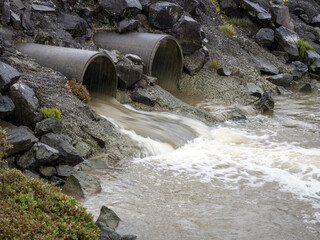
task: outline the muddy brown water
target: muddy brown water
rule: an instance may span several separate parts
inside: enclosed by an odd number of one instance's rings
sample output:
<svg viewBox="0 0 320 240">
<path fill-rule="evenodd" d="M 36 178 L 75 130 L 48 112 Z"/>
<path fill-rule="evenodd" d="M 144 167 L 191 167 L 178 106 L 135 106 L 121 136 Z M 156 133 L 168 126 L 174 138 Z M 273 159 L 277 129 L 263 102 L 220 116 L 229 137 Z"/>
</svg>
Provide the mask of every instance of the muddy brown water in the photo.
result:
<svg viewBox="0 0 320 240">
<path fill-rule="evenodd" d="M 293 95 L 277 98 L 274 113 L 267 115 L 250 115 L 252 111 L 246 107 L 242 109 L 249 114 L 247 122 L 228 122 L 209 128 L 200 122 L 165 113 L 145 113 L 121 107 L 120 115 L 118 103 L 109 104 L 108 107 L 98 103 L 92 104 L 97 112 L 105 115 L 121 128 L 123 133 L 135 139 L 141 150 L 133 160 L 124 160 L 118 163 L 115 169 L 102 170 L 97 175 L 102 183 L 103 191 L 98 195 L 86 199 L 81 203 L 97 217 L 101 206 L 106 205 L 114 210 L 123 221 L 116 231 L 122 234 L 132 233 L 144 240 L 239 239 L 320 239 L 320 95 L 297 95 Z M 197 105 L 212 112 L 222 111 L 229 107 L 204 101 Z"/>
</svg>

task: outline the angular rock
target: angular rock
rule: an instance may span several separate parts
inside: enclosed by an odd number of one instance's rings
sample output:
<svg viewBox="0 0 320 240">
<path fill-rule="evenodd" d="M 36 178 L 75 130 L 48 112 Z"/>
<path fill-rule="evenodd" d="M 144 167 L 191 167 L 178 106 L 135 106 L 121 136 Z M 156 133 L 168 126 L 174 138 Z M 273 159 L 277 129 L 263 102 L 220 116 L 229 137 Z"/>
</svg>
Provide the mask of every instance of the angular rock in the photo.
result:
<svg viewBox="0 0 320 240">
<path fill-rule="evenodd" d="M 182 48 L 183 52 L 185 55 L 189 55 L 193 53 L 197 50 L 201 48 L 202 46 L 201 26 L 199 22 L 195 21 L 193 18 L 186 16 L 182 16 L 177 23 L 173 26 L 172 31 L 174 35 L 179 41 Z"/>
<path fill-rule="evenodd" d="M 124 57 L 128 59 L 136 65 L 144 65 L 144 63 L 142 59 L 138 56 L 133 54 L 126 54 Z"/>
<path fill-rule="evenodd" d="M 255 37 L 256 42 L 261 46 L 266 46 L 268 47 L 272 45 L 274 41 L 274 31 L 272 29 L 268 28 L 261 28 L 258 32 Z"/>
<path fill-rule="evenodd" d="M 320 59 L 315 60 L 310 66 L 309 69 L 311 73 L 318 75 L 320 75 Z"/>
<path fill-rule="evenodd" d="M 122 16 L 130 17 L 134 17 L 139 13 L 142 11 L 142 6 L 139 0 L 104 0 L 101 2 L 101 6 L 103 10 L 112 16 L 116 18 L 118 18 Z"/>
<path fill-rule="evenodd" d="M 65 184 L 62 189 L 63 193 L 74 197 L 79 199 L 80 198 L 88 197 L 89 196 L 101 192 L 101 186 L 98 180 L 94 177 L 83 172 L 79 171 L 77 171 L 68 178 Z"/>
<path fill-rule="evenodd" d="M 38 173 L 28 170 L 25 170 L 24 173 L 26 176 L 31 177 L 37 179 L 38 178 L 39 180 L 40 176 Z"/>
<path fill-rule="evenodd" d="M 61 133 L 62 131 L 62 127 L 58 119 L 54 118 L 47 118 L 43 120 L 42 121 L 37 123 L 34 131 L 36 136 L 41 136 L 48 133 Z"/>
<path fill-rule="evenodd" d="M 21 17 L 17 14 L 12 11 L 11 12 L 11 22 L 14 29 L 19 30 L 21 25 Z"/>
<path fill-rule="evenodd" d="M 287 6 L 283 5 L 272 5 L 271 9 L 272 19 L 276 26 L 283 26 L 289 29 L 294 30 L 294 26 L 291 20 L 289 9 Z"/>
<path fill-rule="evenodd" d="M 54 12 L 56 11 L 55 8 L 50 7 L 43 5 L 36 4 L 32 4 L 31 6 L 34 11 L 43 12 Z"/>
<path fill-rule="evenodd" d="M 320 14 L 312 18 L 311 23 L 311 25 L 316 27 L 320 27 Z"/>
<path fill-rule="evenodd" d="M 7 143 L 13 145 L 13 148 L 9 149 L 7 153 L 8 156 L 16 154 L 21 152 L 27 150 L 33 146 L 33 144 L 37 142 L 38 140 L 34 135 L 24 128 L 19 127 L 21 128 L 14 128 L 10 129 L 10 128 L 6 130 L 7 134 Z"/>
<path fill-rule="evenodd" d="M 263 93 L 263 89 L 255 84 L 251 82 L 249 82 L 247 83 L 248 93 L 249 95 L 254 96 L 260 99 L 262 97 Z"/>
<path fill-rule="evenodd" d="M 221 67 L 217 70 L 217 73 L 221 76 L 229 76 L 233 73 L 231 71 L 226 68 L 226 67 L 223 66 Z"/>
<path fill-rule="evenodd" d="M 261 25 L 266 26 L 268 26 L 271 22 L 271 14 L 270 14 L 263 8 L 257 3 L 247 0 L 243 0 L 241 1 L 240 2 L 240 6 L 245 10 L 253 17 L 257 17 Z"/>
<path fill-rule="evenodd" d="M 0 6 L 2 5 L 1 14 L 1 23 L 4 25 L 9 23 L 10 21 L 10 1 L 8 0 L 4 0 Z"/>
<path fill-rule="evenodd" d="M 308 15 L 306 14 L 302 14 L 298 16 L 300 17 L 299 18 L 307 24 L 309 25 L 310 24 L 310 20 Z"/>
<path fill-rule="evenodd" d="M 23 4 L 21 0 L 12 0 L 13 4 L 15 5 L 18 10 L 22 10 L 25 9 L 25 5 Z"/>
<path fill-rule="evenodd" d="M 200 3 L 196 0 L 187 0 L 189 1 L 184 1 L 183 7 L 184 11 L 188 12 L 189 13 L 193 12 L 199 4 Z"/>
<path fill-rule="evenodd" d="M 299 7 L 296 7 L 294 10 L 294 14 L 298 16 L 305 13 L 304 9 Z"/>
<path fill-rule="evenodd" d="M 116 65 L 119 61 L 118 57 L 120 57 L 120 55 L 118 55 L 116 50 L 112 50 L 108 51 L 109 50 L 103 50 L 103 52 L 104 52 L 111 57 L 112 60 Z"/>
<path fill-rule="evenodd" d="M 234 108 L 234 109 L 228 112 L 227 113 L 227 120 L 236 121 L 246 120 L 247 118 L 243 112 L 237 107 Z"/>
<path fill-rule="evenodd" d="M 131 31 L 137 30 L 139 26 L 139 21 L 134 19 L 127 19 L 127 18 L 123 20 L 118 23 L 117 28 L 120 33 Z"/>
<path fill-rule="evenodd" d="M 107 226 L 107 225 L 101 222 L 97 222 L 96 225 L 99 227 L 100 231 L 100 240 L 122 240 L 122 239 L 121 235 L 116 232 L 111 228 Z"/>
<path fill-rule="evenodd" d="M 255 64 L 257 69 L 259 69 L 262 73 L 271 74 L 275 75 L 279 73 L 279 70 L 267 60 L 263 58 L 251 55 L 252 58 Z"/>
<path fill-rule="evenodd" d="M 51 133 L 42 136 L 40 141 L 45 144 L 54 148 L 58 150 L 60 155 L 58 160 L 57 160 L 59 164 L 63 165 L 67 165 L 74 166 L 82 162 L 83 162 L 83 158 L 82 158 L 77 150 L 72 146 L 70 137 L 67 136 L 67 135 Z"/>
<path fill-rule="evenodd" d="M 39 173 L 45 177 L 48 178 L 50 178 L 57 174 L 57 172 L 55 168 L 56 167 L 47 166 L 43 166 L 39 168 Z"/>
<path fill-rule="evenodd" d="M 90 171 L 100 169 L 107 169 L 109 166 L 108 159 L 106 155 L 99 155 L 101 156 L 96 156 L 92 158 L 85 160 L 81 163 L 76 166 L 75 169 L 83 171 Z"/>
<path fill-rule="evenodd" d="M 236 17 L 241 18 L 242 16 L 242 12 L 240 8 L 238 6 L 236 1 L 232 0 L 218 0 L 220 7 L 220 9 L 226 13 L 228 17 Z"/>
<path fill-rule="evenodd" d="M 318 59 L 320 59 L 320 55 L 315 51 L 313 50 L 309 50 L 305 52 L 304 62 L 309 66 L 315 61 Z"/>
<path fill-rule="evenodd" d="M 159 3 L 152 4 L 149 8 L 149 15 L 148 19 L 150 24 L 160 29 L 171 29 L 175 23 L 179 20 L 183 13 L 183 9 L 178 5 L 173 3 L 167 2 L 157 2 Z"/>
<path fill-rule="evenodd" d="M 56 161 L 59 157 L 59 152 L 58 150 L 47 145 L 42 143 L 36 143 L 32 148 L 33 154 L 37 164 L 37 166 L 44 165 L 56 165 Z"/>
<path fill-rule="evenodd" d="M 277 86 L 277 90 L 278 94 L 283 95 L 285 95 L 292 94 L 292 91 L 288 90 L 285 88 L 281 86 Z"/>
<path fill-rule="evenodd" d="M 305 75 L 308 71 L 308 66 L 303 63 L 299 61 L 295 61 L 291 64 L 293 67 L 293 71 L 291 73 L 293 76 L 293 80 L 296 81 L 303 77 L 303 75 Z"/>
<path fill-rule="evenodd" d="M 266 13 L 262 12 L 264 13 L 259 13 L 257 16 L 257 18 L 259 22 L 262 27 L 266 27 L 270 26 L 271 20 L 271 14 L 267 13 Z"/>
<path fill-rule="evenodd" d="M 87 24 L 85 20 L 81 18 L 76 14 L 72 14 L 64 13 L 60 15 L 59 19 L 59 23 L 60 23 L 62 28 L 67 31 L 74 37 L 80 37 L 86 35 L 87 31 Z"/>
<path fill-rule="evenodd" d="M 275 75 L 268 78 L 266 79 L 269 81 L 278 86 L 288 87 L 290 86 L 292 81 L 293 81 L 293 76 L 290 74 L 286 73 L 282 73 L 282 74 Z"/>
<path fill-rule="evenodd" d="M 76 169 L 73 167 L 66 165 L 60 165 L 56 167 L 58 177 L 59 176 L 65 178 L 69 177 L 71 175 L 76 172 Z"/>
<path fill-rule="evenodd" d="M 33 89 L 32 89 L 24 83 L 20 82 L 13 84 L 10 88 L 10 94 L 9 94 L 11 99 L 15 105 L 15 107 L 14 111 L 10 117 L 11 117 L 11 121 L 17 125 L 24 125 L 28 126 L 33 124 L 35 119 L 37 115 L 37 110 L 39 106 L 38 100 Z"/>
<path fill-rule="evenodd" d="M 66 182 L 62 179 L 56 176 L 54 176 L 50 178 L 51 185 L 52 184 L 55 186 L 60 187 L 64 185 L 65 183 Z"/>
<path fill-rule="evenodd" d="M 275 30 L 275 40 L 277 41 L 279 49 L 283 50 L 288 53 L 291 58 L 294 59 L 299 57 L 299 51 L 297 47 L 297 43 L 299 39 L 299 37 L 296 32 L 293 31 L 285 27 L 281 26 L 281 27 Z"/>
<path fill-rule="evenodd" d="M 135 102 L 143 103 L 144 104 L 150 106 L 154 106 L 155 102 L 156 102 L 156 98 L 151 94 L 144 90 L 140 88 L 137 88 L 131 95 L 131 99 Z"/>
<path fill-rule="evenodd" d="M 10 88 L 10 86 L 17 82 L 21 75 L 16 69 L 7 64 L 3 62 L 0 62 L 0 90 L 1 92 L 5 91 Z"/>
<path fill-rule="evenodd" d="M 316 86 L 313 85 L 309 83 L 306 84 L 298 90 L 300 91 L 298 92 L 308 93 L 312 93 L 317 91 L 317 90 Z"/>
<path fill-rule="evenodd" d="M 9 97 L 5 96 L 3 96 L 0 92 L 0 119 L 2 119 L 6 117 L 11 113 L 12 113 L 15 107 L 14 103 L 12 101 Z"/>
<path fill-rule="evenodd" d="M 22 27 L 27 30 L 33 30 L 34 28 L 34 24 L 31 19 L 32 9 L 31 5 L 27 5 L 27 6 L 23 14 L 22 15 Z"/>
<path fill-rule="evenodd" d="M 127 58 L 123 56 L 121 56 L 120 58 L 119 56 L 119 61 L 116 66 L 119 79 L 118 80 L 118 89 L 121 90 L 125 90 L 132 86 L 133 84 L 137 82 L 142 78 L 143 72 L 143 66 L 141 65 L 136 65 L 131 61 Z"/>
<path fill-rule="evenodd" d="M 102 206 L 100 212 L 100 214 L 97 220 L 96 219 L 96 223 L 99 222 L 101 222 L 105 224 L 109 227 L 113 229 L 116 229 L 119 224 L 119 223 L 121 220 L 114 211 L 109 208 L 105 206 Z"/>
<path fill-rule="evenodd" d="M 272 90 L 268 90 L 264 92 L 261 98 L 257 104 L 255 104 L 255 108 L 260 111 L 262 112 L 266 112 L 266 111 L 274 109 L 274 103 L 273 94 Z"/>
<path fill-rule="evenodd" d="M 194 75 L 201 70 L 204 65 L 206 60 L 206 56 L 204 52 L 203 53 L 202 49 L 196 51 L 191 55 L 189 55 L 185 56 L 184 61 L 184 66 L 187 71 L 190 75 Z"/>
</svg>

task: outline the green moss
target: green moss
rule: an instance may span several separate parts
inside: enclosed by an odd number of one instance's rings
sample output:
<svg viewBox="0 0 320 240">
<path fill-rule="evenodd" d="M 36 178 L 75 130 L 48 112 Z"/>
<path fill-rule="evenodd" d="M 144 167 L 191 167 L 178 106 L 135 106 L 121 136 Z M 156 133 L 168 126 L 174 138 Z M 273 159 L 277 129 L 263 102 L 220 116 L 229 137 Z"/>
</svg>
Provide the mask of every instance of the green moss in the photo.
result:
<svg viewBox="0 0 320 240">
<path fill-rule="evenodd" d="M 300 39 L 299 41 L 298 39 L 297 46 L 299 50 L 299 56 L 300 60 L 303 60 L 305 53 L 308 50 L 313 50 L 314 48 L 312 46 L 302 39 Z"/>
<path fill-rule="evenodd" d="M 216 70 L 220 68 L 219 64 L 217 60 L 213 60 L 210 64 L 211 68 L 215 69 Z"/>
<path fill-rule="evenodd" d="M 235 32 L 232 26 L 230 25 L 222 25 L 218 26 L 220 30 L 227 34 L 227 35 L 232 36 L 236 33 Z"/>
<path fill-rule="evenodd" d="M 234 17 L 232 18 L 228 18 L 227 21 L 229 23 L 236 26 L 241 27 L 247 27 L 249 23 L 248 22 L 245 18 L 238 18 Z"/>
<path fill-rule="evenodd" d="M 43 107 L 40 109 L 40 113 L 46 118 L 57 118 L 60 122 L 61 118 L 61 112 L 60 110 L 56 108 L 51 108 Z"/>
<path fill-rule="evenodd" d="M 65 86 L 66 86 L 67 90 L 67 91 L 71 92 L 82 101 L 86 103 L 90 100 L 90 94 L 86 87 L 84 85 L 80 84 L 74 80 L 70 80 L 72 81 L 68 81 Z"/>
</svg>

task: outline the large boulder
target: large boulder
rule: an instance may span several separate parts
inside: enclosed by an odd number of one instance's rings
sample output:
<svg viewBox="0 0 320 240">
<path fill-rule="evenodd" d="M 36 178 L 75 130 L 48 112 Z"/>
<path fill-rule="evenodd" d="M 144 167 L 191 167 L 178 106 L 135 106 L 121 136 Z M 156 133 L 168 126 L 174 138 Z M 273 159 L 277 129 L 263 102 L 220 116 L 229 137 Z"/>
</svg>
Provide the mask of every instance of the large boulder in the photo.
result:
<svg viewBox="0 0 320 240">
<path fill-rule="evenodd" d="M 142 6 L 139 0 L 104 0 L 101 2 L 101 6 L 103 10 L 112 16 L 116 18 L 118 18 L 122 16 L 130 17 L 134 17 L 135 16 L 142 11 Z"/>
<path fill-rule="evenodd" d="M 0 90 L 1 92 L 5 91 L 10 88 L 10 86 L 17 82 L 21 75 L 18 71 L 9 65 L 3 62 L 0 62 Z"/>
<path fill-rule="evenodd" d="M 259 111 L 264 112 L 274 109 L 274 103 L 273 94 L 272 90 L 268 90 L 266 91 L 265 91 L 257 104 L 255 104 L 255 108 Z"/>
<path fill-rule="evenodd" d="M 315 60 L 312 64 L 311 64 L 309 68 L 310 72 L 311 73 L 316 75 L 320 75 L 320 59 Z"/>
<path fill-rule="evenodd" d="M 277 26 L 283 26 L 292 30 L 294 30 L 294 26 L 291 20 L 289 9 L 287 6 L 283 5 L 273 5 L 271 8 L 272 20 L 276 25 Z"/>
<path fill-rule="evenodd" d="M 99 227 L 100 231 L 100 240 L 136 240 L 137 238 L 137 236 L 131 235 L 122 235 L 122 236 L 119 234 L 113 229 L 107 226 L 105 223 L 101 222 L 98 222 L 95 224 Z"/>
<path fill-rule="evenodd" d="M 3 8 L 0 8 L 1 14 L 1 23 L 4 24 L 4 25 L 9 23 L 10 21 L 10 2 L 9 0 L 5 0 L 0 2 L 1 3 L 0 6 Z"/>
<path fill-rule="evenodd" d="M 258 70 L 260 70 L 261 73 L 263 73 L 275 75 L 279 73 L 279 70 L 272 64 L 266 59 L 264 58 L 252 55 L 251 56 L 253 60 L 254 64 Z"/>
<path fill-rule="evenodd" d="M 32 10 L 32 9 L 31 5 L 27 5 L 27 6 L 24 11 L 22 15 L 22 26 L 25 30 L 30 31 L 32 31 L 35 27 L 34 21 L 31 20 Z"/>
<path fill-rule="evenodd" d="M 316 27 L 320 27 L 320 14 L 312 18 L 311 23 L 311 25 Z"/>
<path fill-rule="evenodd" d="M 59 22 L 62 28 L 67 31 L 74 37 L 79 37 L 84 36 L 87 32 L 87 26 L 88 28 L 87 22 L 76 14 L 62 13 L 59 17 Z"/>
<path fill-rule="evenodd" d="M 73 167 L 66 165 L 59 165 L 56 167 L 57 173 L 57 175 L 63 178 L 67 178 L 69 177 L 76 172 L 76 169 Z"/>
<path fill-rule="evenodd" d="M 71 138 L 66 135 L 61 134 L 49 133 L 47 134 L 42 136 L 39 142 L 49 145 L 49 146 L 58 150 L 60 155 L 58 161 L 59 164 L 63 165 L 67 165 L 74 166 L 82 162 L 83 162 L 83 158 L 80 156 L 79 152 L 75 149 L 71 143 Z"/>
<path fill-rule="evenodd" d="M 61 133 L 62 131 L 62 127 L 58 119 L 54 118 L 47 118 L 43 120 L 42 121 L 37 123 L 34 131 L 36 136 L 41 136 L 48 133 Z"/>
<path fill-rule="evenodd" d="M 255 37 L 256 42 L 261 46 L 265 46 L 268 47 L 272 45 L 274 41 L 274 30 L 273 30 L 269 28 L 261 28 L 257 33 Z"/>
<path fill-rule="evenodd" d="M 119 224 L 119 223 L 121 220 L 114 211 L 109 208 L 105 206 L 102 206 L 100 212 L 100 214 L 96 222 L 100 222 L 104 223 L 109 227 L 116 229 Z"/>
<path fill-rule="evenodd" d="M 184 1 L 184 4 L 180 6 L 183 6 L 184 11 L 188 12 L 189 13 L 193 12 L 196 8 L 197 7 L 199 6 L 199 1 L 195 0 L 187 0 L 189 1 Z"/>
<path fill-rule="evenodd" d="M 315 51 L 313 50 L 309 50 L 305 52 L 304 62 L 309 66 L 315 61 L 318 59 L 320 59 L 320 55 Z"/>
<path fill-rule="evenodd" d="M 18 128 L 12 128 L 6 129 L 7 134 L 7 138 L 6 139 L 8 144 L 10 144 L 14 147 L 7 151 L 8 156 L 16 154 L 27 150 L 31 148 L 38 140 L 31 132 L 26 129 L 22 127 Z"/>
<path fill-rule="evenodd" d="M 237 2 L 238 1 L 230 0 L 218 0 L 220 7 L 220 9 L 226 13 L 229 17 L 238 17 L 238 18 L 242 17 L 242 12 L 240 8 L 238 7 Z"/>
<path fill-rule="evenodd" d="M 3 96 L 0 92 L 0 119 L 2 119 L 9 115 L 9 114 L 13 112 L 15 106 L 14 104 L 10 98 L 6 96 Z"/>
<path fill-rule="evenodd" d="M 157 2 L 159 3 L 152 4 L 149 9 L 149 23 L 154 26 L 160 29 L 171 29 L 175 23 L 179 20 L 183 13 L 183 11 L 182 7 L 176 4 L 168 2 Z"/>
<path fill-rule="evenodd" d="M 13 112 L 10 117 L 11 117 L 11 121 L 17 125 L 33 125 L 35 119 L 38 115 L 37 110 L 39 106 L 38 100 L 35 94 L 34 90 L 24 83 L 20 82 L 13 84 L 10 88 L 10 97 L 14 104 L 15 104 L 15 108 Z"/>
<path fill-rule="evenodd" d="M 275 75 L 268 78 L 267 80 L 278 86 L 289 87 L 291 84 L 293 80 L 293 76 L 290 74 L 286 73 L 282 73 L 282 74 Z"/>
<path fill-rule="evenodd" d="M 126 90 L 141 79 L 143 75 L 143 65 L 141 64 L 135 64 L 128 58 L 124 56 L 119 56 L 119 61 L 116 65 L 117 72 L 118 78 L 118 89 L 123 91 Z"/>
<path fill-rule="evenodd" d="M 297 47 L 297 43 L 299 39 L 299 37 L 297 33 L 292 30 L 282 26 L 281 27 L 275 30 L 275 39 L 278 44 L 278 48 L 281 50 L 283 50 L 288 53 L 288 54 L 291 59 L 295 59 L 299 57 L 299 51 Z"/>
<path fill-rule="evenodd" d="M 39 169 L 39 173 L 46 178 L 50 178 L 56 175 L 57 173 L 56 169 L 54 168 L 56 167 L 48 166 L 41 166 Z"/>
<path fill-rule="evenodd" d="M 295 61 L 291 63 L 291 65 L 293 69 L 294 70 L 290 73 L 293 75 L 293 80 L 297 81 L 298 80 L 304 76 L 308 71 L 308 66 L 303 63 L 299 61 Z"/>
<path fill-rule="evenodd" d="M 271 22 L 271 14 L 265 9 L 258 4 L 248 0 L 241 0 L 240 2 L 240 6 L 249 13 L 252 17 L 256 17 L 261 25 L 264 27 L 267 27 Z"/>
<path fill-rule="evenodd" d="M 138 88 L 133 91 L 131 95 L 131 99 L 135 102 L 142 103 L 149 106 L 153 106 L 155 105 L 156 99 L 151 93 L 147 92 L 147 90 L 140 88 Z"/>
<path fill-rule="evenodd" d="M 187 16 L 182 16 L 177 23 L 173 26 L 172 31 L 175 36 L 179 41 L 181 45 L 183 52 L 185 55 L 189 55 L 193 53 L 202 47 L 201 25 L 200 23 L 196 21 L 192 18 Z"/>
<path fill-rule="evenodd" d="M 81 198 L 87 197 L 98 193 L 102 191 L 101 185 L 98 180 L 98 179 L 90 175 L 80 171 L 77 171 L 68 178 L 65 184 L 62 189 L 63 193 L 70 195 L 78 199 Z"/>
</svg>

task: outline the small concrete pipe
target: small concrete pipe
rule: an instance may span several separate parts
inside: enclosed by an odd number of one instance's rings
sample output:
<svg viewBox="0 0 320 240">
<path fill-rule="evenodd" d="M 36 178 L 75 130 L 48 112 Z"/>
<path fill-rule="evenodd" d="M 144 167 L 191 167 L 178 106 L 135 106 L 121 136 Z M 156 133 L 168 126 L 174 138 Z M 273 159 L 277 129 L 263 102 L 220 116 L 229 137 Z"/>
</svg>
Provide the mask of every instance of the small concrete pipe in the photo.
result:
<svg viewBox="0 0 320 240">
<path fill-rule="evenodd" d="M 177 86 L 178 80 L 181 75 L 183 67 L 183 55 L 182 50 L 177 40 L 172 36 L 164 34 L 140 33 L 130 33 L 120 34 L 112 32 L 101 31 L 94 34 L 94 42 L 98 47 L 110 50 L 118 50 L 123 53 L 131 53 L 140 56 L 146 64 L 144 71 L 145 73 L 158 78 L 158 84 L 167 90 L 176 90 Z"/>
<path fill-rule="evenodd" d="M 23 44 L 18 44 L 17 47 L 22 53 L 26 54 L 31 58 L 35 59 L 40 65 L 54 69 L 64 74 L 69 79 L 76 79 L 76 81 L 86 86 L 92 95 L 93 94 L 106 95 L 115 97 L 117 89 L 117 75 L 115 66 L 110 56 L 105 53 L 100 52 L 68 48 L 44 45 L 28 43 Z"/>
</svg>

